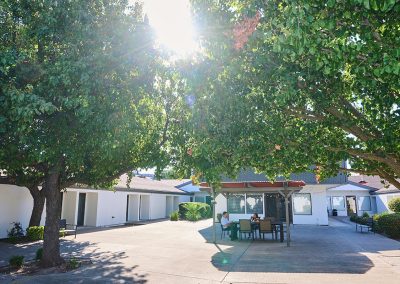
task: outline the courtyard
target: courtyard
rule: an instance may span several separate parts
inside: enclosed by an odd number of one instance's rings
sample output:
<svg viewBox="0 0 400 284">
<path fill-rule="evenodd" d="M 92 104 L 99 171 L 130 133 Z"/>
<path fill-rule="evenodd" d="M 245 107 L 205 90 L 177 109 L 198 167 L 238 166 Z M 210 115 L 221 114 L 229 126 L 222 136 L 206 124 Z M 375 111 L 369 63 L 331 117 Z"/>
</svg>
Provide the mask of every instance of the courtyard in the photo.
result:
<svg viewBox="0 0 400 284">
<path fill-rule="evenodd" d="M 89 282 L 102 283 L 323 283 L 397 283 L 400 275 L 400 243 L 380 235 L 356 233 L 353 225 L 342 219 L 330 219 L 330 226 L 295 225 L 292 229 L 292 246 L 288 248 L 286 244 L 273 241 L 253 241 L 247 240 L 233 242 L 226 238 L 220 241 L 219 226 L 217 231 L 218 245 L 212 244 L 212 222 L 210 219 L 197 222 L 178 222 L 164 221 L 138 226 L 112 228 L 79 233 L 76 239 L 69 236 L 61 240 L 62 255 L 75 255 L 81 258 L 90 258 L 93 263 L 66 273 L 28 276 L 0 276 L 0 282 L 31 283 L 53 283 L 59 280 L 65 283 L 85 283 Z M 30 244 L 12 245 L 0 242 L 0 266 L 5 265 L 11 255 L 22 254 L 28 259 L 33 259 L 40 242 Z"/>
</svg>

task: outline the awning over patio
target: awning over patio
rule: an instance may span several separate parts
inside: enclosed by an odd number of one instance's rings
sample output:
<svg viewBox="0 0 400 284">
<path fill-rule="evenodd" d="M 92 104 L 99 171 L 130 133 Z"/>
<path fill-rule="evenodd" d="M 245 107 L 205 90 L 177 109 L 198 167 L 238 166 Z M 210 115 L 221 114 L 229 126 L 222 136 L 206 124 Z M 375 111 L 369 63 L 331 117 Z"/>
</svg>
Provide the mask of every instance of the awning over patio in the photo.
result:
<svg viewBox="0 0 400 284">
<path fill-rule="evenodd" d="M 289 199 L 292 194 L 301 190 L 301 188 L 307 184 L 303 181 L 277 181 L 273 182 L 267 181 L 256 181 L 242 182 L 244 181 L 236 182 L 229 181 L 225 182 L 222 182 L 219 189 L 218 188 L 218 193 L 225 195 L 230 193 L 249 192 L 277 192 L 285 198 L 285 202 L 287 246 L 290 246 L 290 230 L 289 207 Z M 207 182 L 202 182 L 200 185 L 200 190 L 210 192 L 213 197 L 213 212 L 215 212 L 215 202 L 216 192 L 215 188 L 212 188 Z M 215 223 L 215 214 L 213 214 L 214 242 L 216 242 Z"/>
</svg>

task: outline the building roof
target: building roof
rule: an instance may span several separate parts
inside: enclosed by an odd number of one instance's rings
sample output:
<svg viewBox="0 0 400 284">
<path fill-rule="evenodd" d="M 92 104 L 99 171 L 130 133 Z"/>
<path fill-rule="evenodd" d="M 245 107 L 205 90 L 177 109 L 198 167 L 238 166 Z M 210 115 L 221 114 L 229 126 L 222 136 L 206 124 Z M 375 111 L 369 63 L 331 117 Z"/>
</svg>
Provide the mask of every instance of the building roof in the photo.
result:
<svg viewBox="0 0 400 284">
<path fill-rule="evenodd" d="M 129 184 L 129 187 L 127 186 L 128 176 L 129 175 L 125 174 L 120 177 L 117 185 L 115 187 L 116 190 L 122 191 L 127 190 L 127 191 L 140 192 L 162 193 L 171 194 L 177 194 L 186 195 L 187 193 L 176 187 L 183 183 L 182 180 L 155 180 L 143 177 L 133 176 Z"/>
<path fill-rule="evenodd" d="M 384 180 L 379 176 L 353 175 L 355 176 L 350 176 L 348 177 L 349 181 L 349 183 L 354 184 L 356 184 L 360 186 L 366 186 L 370 188 L 370 193 L 375 195 L 391 193 L 400 193 L 400 190 L 393 185 Z"/>
</svg>

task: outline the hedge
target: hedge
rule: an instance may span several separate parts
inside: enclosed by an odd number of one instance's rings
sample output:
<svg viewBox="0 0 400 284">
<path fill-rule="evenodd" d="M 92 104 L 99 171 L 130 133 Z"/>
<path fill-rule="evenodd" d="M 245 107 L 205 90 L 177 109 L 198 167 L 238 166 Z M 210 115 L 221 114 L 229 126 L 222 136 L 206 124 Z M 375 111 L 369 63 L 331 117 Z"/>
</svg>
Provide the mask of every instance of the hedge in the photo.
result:
<svg viewBox="0 0 400 284">
<path fill-rule="evenodd" d="M 392 214 L 386 214 L 378 215 L 378 216 L 373 219 L 375 219 L 377 223 L 377 227 L 378 231 L 382 232 L 389 236 L 390 238 L 399 239 L 400 239 L 400 213 L 394 213 Z"/>
<path fill-rule="evenodd" d="M 212 211 L 210 205 L 200 202 L 184 202 L 179 204 L 179 219 L 183 220 L 187 220 L 189 219 L 192 221 L 196 221 L 200 219 L 204 219 L 209 218 L 212 216 Z M 188 208 L 190 208 L 190 210 L 188 213 Z"/>
</svg>

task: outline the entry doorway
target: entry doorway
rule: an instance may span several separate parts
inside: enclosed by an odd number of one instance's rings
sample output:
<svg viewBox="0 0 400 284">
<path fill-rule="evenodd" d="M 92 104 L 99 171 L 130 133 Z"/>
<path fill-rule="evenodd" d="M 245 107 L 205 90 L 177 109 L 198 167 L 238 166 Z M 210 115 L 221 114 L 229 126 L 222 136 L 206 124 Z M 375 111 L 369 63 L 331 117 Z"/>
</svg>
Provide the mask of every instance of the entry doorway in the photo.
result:
<svg viewBox="0 0 400 284">
<path fill-rule="evenodd" d="M 86 197 L 86 193 L 79 193 L 78 208 L 77 225 L 80 226 L 84 226 L 85 214 Z"/>
<path fill-rule="evenodd" d="M 265 193 L 264 198 L 264 212 L 265 217 L 273 217 L 277 220 L 284 221 L 285 223 L 286 219 L 285 198 L 281 195 L 278 193 Z M 292 223 L 292 207 L 291 196 L 289 199 L 289 215 L 290 223 Z"/>
<path fill-rule="evenodd" d="M 357 204 L 356 197 L 354 196 L 346 196 L 346 200 L 347 216 L 350 216 L 357 215 Z"/>
</svg>

